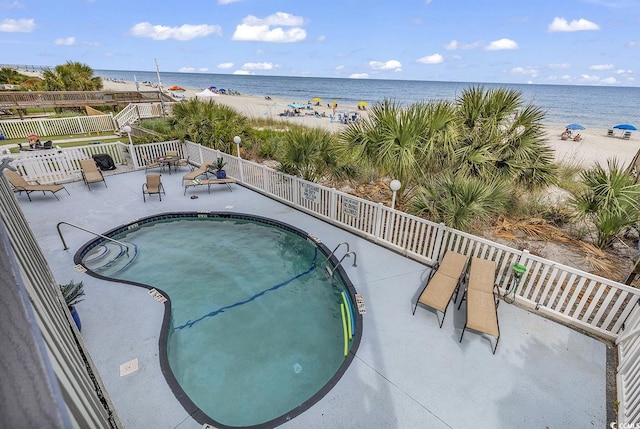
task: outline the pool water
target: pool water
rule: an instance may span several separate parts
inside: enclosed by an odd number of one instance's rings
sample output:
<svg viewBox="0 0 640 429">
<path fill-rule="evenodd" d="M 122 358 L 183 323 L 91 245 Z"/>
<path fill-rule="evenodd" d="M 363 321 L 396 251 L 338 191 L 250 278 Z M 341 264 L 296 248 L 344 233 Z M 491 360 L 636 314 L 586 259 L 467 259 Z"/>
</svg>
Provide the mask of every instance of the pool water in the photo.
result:
<svg viewBox="0 0 640 429">
<path fill-rule="evenodd" d="M 118 240 L 133 243 L 138 247 L 134 263 L 117 273 L 101 272 L 101 275 L 145 284 L 160 290 L 170 298 L 172 312 L 166 352 L 169 365 L 179 386 L 199 409 L 216 423 L 229 426 L 250 426 L 298 415 L 294 410 L 323 390 L 345 362 L 343 326 L 340 306 L 345 285 L 338 274 L 329 279 L 324 268 L 326 257 L 315 242 L 289 230 L 243 218 L 187 218 L 144 224 L 113 237 Z M 87 267 L 99 273 L 99 261 L 93 261 Z"/>
</svg>

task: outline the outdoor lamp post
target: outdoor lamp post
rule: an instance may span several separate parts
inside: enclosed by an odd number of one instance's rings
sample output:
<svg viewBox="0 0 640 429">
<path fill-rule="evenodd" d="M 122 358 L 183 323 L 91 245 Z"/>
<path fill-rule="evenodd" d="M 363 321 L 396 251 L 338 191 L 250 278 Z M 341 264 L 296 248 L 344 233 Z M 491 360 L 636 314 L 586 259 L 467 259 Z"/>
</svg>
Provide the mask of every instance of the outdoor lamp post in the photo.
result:
<svg viewBox="0 0 640 429">
<path fill-rule="evenodd" d="M 239 136 L 235 136 L 233 139 L 234 143 L 236 144 L 237 152 L 237 157 L 241 159 L 240 152 L 241 139 Z"/>
<path fill-rule="evenodd" d="M 243 165 L 240 153 L 241 138 L 239 136 L 235 136 L 233 139 L 234 143 L 236 144 L 238 161 L 239 169 L 240 181 L 244 183 L 243 169 Z"/>
<path fill-rule="evenodd" d="M 398 180 L 392 180 L 389 185 L 389 186 L 392 191 L 392 199 L 391 208 L 395 210 L 395 204 L 397 191 L 401 188 L 401 182 Z"/>
<path fill-rule="evenodd" d="M 130 134 L 132 130 L 130 126 L 127 125 L 122 128 L 122 130 L 126 133 L 127 133 L 129 141 L 130 144 L 133 145 L 132 139 Z"/>
</svg>

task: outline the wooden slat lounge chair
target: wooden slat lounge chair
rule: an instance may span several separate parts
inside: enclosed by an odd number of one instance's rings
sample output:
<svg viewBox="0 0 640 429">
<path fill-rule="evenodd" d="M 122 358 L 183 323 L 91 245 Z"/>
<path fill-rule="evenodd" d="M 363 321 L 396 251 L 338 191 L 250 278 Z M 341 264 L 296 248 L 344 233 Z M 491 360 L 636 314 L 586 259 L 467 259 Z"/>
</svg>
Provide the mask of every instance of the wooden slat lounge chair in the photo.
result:
<svg viewBox="0 0 640 429">
<path fill-rule="evenodd" d="M 104 182 L 106 188 L 107 186 L 106 182 L 102 173 L 98 168 L 94 160 L 90 158 L 80 160 L 80 163 L 83 180 L 90 190 L 90 183 Z"/>
<path fill-rule="evenodd" d="M 429 277 L 413 309 L 414 314 L 419 303 L 436 310 L 436 316 L 438 311 L 443 313 L 442 319 L 439 323 L 439 327 L 442 327 L 449 303 L 455 292 L 457 297 L 460 283 L 464 274 L 468 258 L 464 255 L 451 251 L 447 251 L 441 261 L 432 269 Z"/>
<path fill-rule="evenodd" d="M 146 195 L 157 194 L 162 202 L 162 194 L 165 194 L 164 188 L 161 182 L 161 174 L 146 174 L 146 183 L 142 184 L 143 201 L 146 202 Z"/>
<path fill-rule="evenodd" d="M 199 177 L 204 175 L 205 177 L 208 173 L 207 169 L 212 165 L 213 161 L 206 161 L 202 163 L 200 167 L 185 175 L 182 180 L 184 185 L 184 181 L 190 180 L 194 180 Z"/>
<path fill-rule="evenodd" d="M 50 192 L 59 200 L 56 193 L 61 190 L 65 190 L 69 194 L 68 190 L 64 186 L 55 184 L 56 185 L 50 185 L 30 184 L 17 172 L 6 169 L 5 168 L 4 173 L 12 186 L 15 192 L 22 193 L 20 192 L 25 192 L 30 202 L 31 200 L 30 193 L 37 191 L 42 191 L 43 193 Z"/>
<path fill-rule="evenodd" d="M 631 131 L 625 131 L 622 136 L 622 139 L 627 140 L 629 140 L 631 137 Z"/>
<path fill-rule="evenodd" d="M 496 341 L 492 351 L 495 355 L 500 335 L 497 311 L 499 300 L 499 296 L 495 282 L 496 263 L 492 261 L 473 257 L 471 262 L 467 288 L 463 296 L 463 300 L 465 295 L 467 300 L 467 318 L 460 339 L 461 343 L 466 329 L 469 329 L 495 337 Z"/>
</svg>

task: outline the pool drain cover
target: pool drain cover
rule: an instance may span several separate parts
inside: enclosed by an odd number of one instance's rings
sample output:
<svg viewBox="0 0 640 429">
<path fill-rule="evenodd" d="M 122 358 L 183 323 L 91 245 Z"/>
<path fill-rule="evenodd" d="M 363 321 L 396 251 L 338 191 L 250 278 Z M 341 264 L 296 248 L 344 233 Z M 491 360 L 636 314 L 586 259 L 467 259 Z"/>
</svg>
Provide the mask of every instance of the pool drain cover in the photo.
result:
<svg viewBox="0 0 640 429">
<path fill-rule="evenodd" d="M 138 360 L 137 358 L 132 360 L 121 365 L 120 366 L 120 376 L 122 377 L 130 374 L 138 370 Z"/>
</svg>

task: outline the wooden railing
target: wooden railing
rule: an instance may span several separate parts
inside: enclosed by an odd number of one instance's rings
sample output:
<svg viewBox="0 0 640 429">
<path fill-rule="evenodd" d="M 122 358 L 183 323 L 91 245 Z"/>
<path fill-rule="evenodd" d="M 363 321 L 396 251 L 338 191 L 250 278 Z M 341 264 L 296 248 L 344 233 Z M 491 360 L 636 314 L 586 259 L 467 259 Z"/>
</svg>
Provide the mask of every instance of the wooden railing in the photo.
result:
<svg viewBox="0 0 640 429">
<path fill-rule="evenodd" d="M 175 101 L 170 96 L 159 91 L 2 91 L 0 94 L 0 109 L 21 109 L 38 107 L 43 108 L 73 107 L 94 106 L 108 106 L 124 105 L 132 103 L 140 103 L 171 102 Z"/>
</svg>

